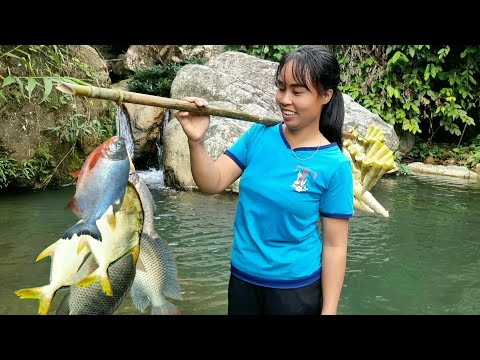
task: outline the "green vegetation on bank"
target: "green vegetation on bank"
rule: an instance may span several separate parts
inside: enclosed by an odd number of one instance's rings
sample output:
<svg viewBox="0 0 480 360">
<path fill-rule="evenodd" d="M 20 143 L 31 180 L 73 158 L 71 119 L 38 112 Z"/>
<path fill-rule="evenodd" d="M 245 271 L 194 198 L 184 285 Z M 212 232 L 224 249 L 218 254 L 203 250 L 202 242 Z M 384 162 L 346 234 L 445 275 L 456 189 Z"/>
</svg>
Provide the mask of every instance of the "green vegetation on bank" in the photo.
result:
<svg viewBox="0 0 480 360">
<path fill-rule="evenodd" d="M 97 74 L 81 59 L 76 56 L 70 45 L 23 45 L 13 46 L 1 45 L 0 50 L 0 110 L 8 104 L 16 104 L 20 107 L 26 102 L 41 104 L 50 111 L 58 113 L 63 112 L 72 112 L 67 107 L 73 104 L 73 109 L 81 108 L 75 105 L 75 101 L 89 105 L 90 99 L 82 98 L 75 99 L 69 95 L 60 95 L 52 91 L 53 87 L 62 82 L 86 85 L 99 82 Z M 47 132 L 51 132 L 52 136 L 59 139 L 65 152 L 61 154 L 51 154 L 48 144 L 40 144 L 31 158 L 16 161 L 2 144 L 0 138 L 0 190 L 12 184 L 19 188 L 43 188 L 52 183 L 56 185 L 69 181 L 67 173 L 80 168 L 69 168 L 57 173 L 58 166 L 69 156 L 69 167 L 79 166 L 84 162 L 85 154 L 78 153 L 79 143 L 91 136 L 101 142 L 113 133 L 114 112 L 110 111 L 108 116 L 93 120 L 88 112 L 84 114 L 77 111 L 64 119 L 60 116 L 57 117 L 57 126 L 46 128 Z"/>
</svg>

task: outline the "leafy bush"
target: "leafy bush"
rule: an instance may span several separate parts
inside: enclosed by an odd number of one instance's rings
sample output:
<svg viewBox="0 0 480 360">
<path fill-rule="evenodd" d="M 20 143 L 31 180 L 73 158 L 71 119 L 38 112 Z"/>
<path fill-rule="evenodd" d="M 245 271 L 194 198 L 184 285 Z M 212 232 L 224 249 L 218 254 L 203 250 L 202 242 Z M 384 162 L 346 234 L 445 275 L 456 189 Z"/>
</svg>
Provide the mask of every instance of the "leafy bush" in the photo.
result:
<svg viewBox="0 0 480 360">
<path fill-rule="evenodd" d="M 440 128 L 453 136 L 460 136 L 467 126 L 474 126 L 474 114 L 480 105 L 480 88 L 477 84 L 480 80 L 480 46 L 441 45 L 343 45 L 332 47 L 337 54 L 342 68 L 343 80 L 342 91 L 350 95 L 356 101 L 392 125 L 398 124 L 402 130 L 414 133 L 428 132 L 422 137 L 430 142 Z"/>
<path fill-rule="evenodd" d="M 180 64 L 170 64 L 165 66 L 157 65 L 155 66 L 142 68 L 136 71 L 128 85 L 128 90 L 134 92 L 165 97 L 169 97 L 171 85 L 177 73 L 181 66 Z"/>
</svg>

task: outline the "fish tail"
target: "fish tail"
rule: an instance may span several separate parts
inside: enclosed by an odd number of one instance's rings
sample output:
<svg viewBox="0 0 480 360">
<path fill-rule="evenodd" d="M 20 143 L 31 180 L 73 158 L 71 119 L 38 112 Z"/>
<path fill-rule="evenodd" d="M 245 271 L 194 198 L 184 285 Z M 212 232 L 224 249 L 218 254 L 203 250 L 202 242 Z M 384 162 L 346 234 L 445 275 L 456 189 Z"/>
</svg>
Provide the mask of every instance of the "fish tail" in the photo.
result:
<svg viewBox="0 0 480 360">
<path fill-rule="evenodd" d="M 15 293 L 18 297 L 23 299 L 30 298 L 38 299 L 39 303 L 38 314 L 41 315 L 48 315 L 48 314 L 53 296 L 53 294 L 48 294 L 44 291 L 44 287 L 38 287 L 34 288 L 30 288 L 22 289 L 15 291 Z"/>
<path fill-rule="evenodd" d="M 92 223 L 81 221 L 71 227 L 66 231 L 62 237 L 67 240 L 72 238 L 76 233 L 79 237 L 82 235 L 88 235 L 102 242 L 102 237 L 100 231 L 95 222 Z"/>
<path fill-rule="evenodd" d="M 177 307 L 177 306 L 167 301 L 164 301 L 166 302 L 159 306 L 152 306 L 151 313 L 151 315 L 180 315 L 180 311 Z"/>
<path fill-rule="evenodd" d="M 85 287 L 93 283 L 98 282 L 99 282 L 100 285 L 104 293 L 108 296 L 113 296 L 113 292 L 109 277 L 107 272 L 99 272 L 100 268 L 98 268 L 90 274 L 83 278 L 83 279 L 76 283 L 77 286 L 81 287 Z"/>
</svg>

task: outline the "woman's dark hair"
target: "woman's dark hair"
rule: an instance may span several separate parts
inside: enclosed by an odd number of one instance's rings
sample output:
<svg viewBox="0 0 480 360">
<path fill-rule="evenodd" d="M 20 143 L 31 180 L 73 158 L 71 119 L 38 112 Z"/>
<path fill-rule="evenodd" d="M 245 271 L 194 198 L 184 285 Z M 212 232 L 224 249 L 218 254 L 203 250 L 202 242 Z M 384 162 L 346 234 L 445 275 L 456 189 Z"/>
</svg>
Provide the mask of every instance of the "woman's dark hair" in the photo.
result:
<svg viewBox="0 0 480 360">
<path fill-rule="evenodd" d="M 342 148 L 342 130 L 345 112 L 343 98 L 340 91 L 337 87 L 340 81 L 340 66 L 334 54 L 328 49 L 324 47 L 316 45 L 304 45 L 291 52 L 285 54 L 280 61 L 274 78 L 278 80 L 282 69 L 288 62 L 292 61 L 293 69 L 293 77 L 297 82 L 308 89 L 310 84 L 319 92 L 317 93 L 324 95 L 328 89 L 333 89 L 332 99 L 323 107 L 320 119 L 319 129 L 326 138 L 331 142 L 336 142 L 340 149 Z"/>
</svg>

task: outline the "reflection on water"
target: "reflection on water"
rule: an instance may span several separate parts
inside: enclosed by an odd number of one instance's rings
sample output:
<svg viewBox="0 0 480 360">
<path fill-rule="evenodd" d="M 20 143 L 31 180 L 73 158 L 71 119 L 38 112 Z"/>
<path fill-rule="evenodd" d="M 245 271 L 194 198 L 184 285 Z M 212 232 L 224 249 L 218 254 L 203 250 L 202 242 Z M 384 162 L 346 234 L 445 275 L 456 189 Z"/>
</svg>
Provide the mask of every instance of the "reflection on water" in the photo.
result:
<svg viewBox="0 0 480 360">
<path fill-rule="evenodd" d="M 371 192 L 390 213 L 389 219 L 359 211 L 351 221 L 347 272 L 339 310 L 340 314 L 478 314 L 480 309 L 480 254 L 477 243 L 480 226 L 480 182 L 471 182 L 454 178 L 422 176 L 396 177 L 383 177 Z M 162 172 L 151 171 L 140 173 L 151 190 L 156 203 L 155 228 L 159 235 L 169 242 L 176 257 L 183 301 L 171 301 L 179 305 L 183 314 L 226 314 L 229 270 L 229 258 L 237 196 L 233 194 L 206 196 L 196 192 L 180 192 L 164 187 Z M 35 262 L 37 255 L 47 246 L 59 238 L 67 227 L 77 221 L 75 215 L 63 209 L 74 192 L 74 187 L 55 190 L 5 195 L 0 197 L 0 307 L 0 314 L 37 314 L 38 300 L 17 298 L 13 291 L 22 288 L 48 284 L 50 258 Z M 128 296 L 115 314 L 139 314 Z M 52 305 L 51 312 L 55 311 L 65 291 L 59 289 Z"/>
</svg>

